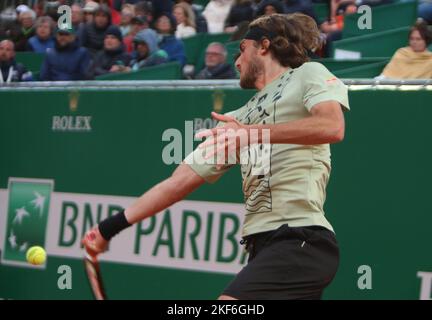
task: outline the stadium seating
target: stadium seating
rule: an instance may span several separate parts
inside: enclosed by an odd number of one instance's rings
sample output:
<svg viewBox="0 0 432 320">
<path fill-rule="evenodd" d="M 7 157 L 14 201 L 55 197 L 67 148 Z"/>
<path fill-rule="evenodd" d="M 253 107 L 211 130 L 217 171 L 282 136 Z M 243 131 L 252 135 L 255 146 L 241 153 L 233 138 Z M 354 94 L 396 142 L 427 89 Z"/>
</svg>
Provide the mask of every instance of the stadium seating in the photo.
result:
<svg viewBox="0 0 432 320">
<path fill-rule="evenodd" d="M 380 75 L 382 71 L 388 62 L 386 59 L 382 61 L 368 64 L 361 65 L 354 67 L 338 70 L 333 72 L 336 77 L 343 78 L 373 78 Z"/>
<path fill-rule="evenodd" d="M 380 32 L 372 34 L 334 41 L 332 48 L 332 57 L 338 58 L 342 56 L 347 56 L 347 54 L 354 55 L 358 55 L 358 58 L 369 57 L 391 57 L 397 49 L 403 47 L 407 46 L 408 42 L 409 27 L 403 27 L 392 30 Z"/>
<path fill-rule="evenodd" d="M 321 63 L 325 66 L 331 71 L 334 72 L 346 69 L 356 68 L 357 67 L 364 66 L 381 62 L 387 63 L 391 59 L 386 57 L 374 57 L 370 58 L 356 59 L 353 60 L 349 59 L 339 60 L 330 58 L 316 59 L 314 61 Z"/>
<path fill-rule="evenodd" d="M 178 80 L 182 78 L 181 68 L 180 64 L 176 62 L 173 62 L 151 67 L 144 68 L 138 71 L 127 73 L 112 73 L 96 77 L 96 80 Z"/>
<path fill-rule="evenodd" d="M 39 72 L 44 59 L 44 54 L 29 52 L 17 52 L 16 55 L 16 61 L 23 64 L 29 71 L 35 72 Z"/>
<path fill-rule="evenodd" d="M 407 2 L 399 2 L 387 5 L 383 5 L 372 8 L 372 29 L 360 29 L 358 26 L 358 22 L 362 15 L 357 13 L 345 16 L 344 23 L 344 28 L 342 34 L 342 39 L 357 36 L 361 36 L 399 28 L 413 25 L 415 23 L 417 16 L 417 1 L 411 1 Z"/>
</svg>

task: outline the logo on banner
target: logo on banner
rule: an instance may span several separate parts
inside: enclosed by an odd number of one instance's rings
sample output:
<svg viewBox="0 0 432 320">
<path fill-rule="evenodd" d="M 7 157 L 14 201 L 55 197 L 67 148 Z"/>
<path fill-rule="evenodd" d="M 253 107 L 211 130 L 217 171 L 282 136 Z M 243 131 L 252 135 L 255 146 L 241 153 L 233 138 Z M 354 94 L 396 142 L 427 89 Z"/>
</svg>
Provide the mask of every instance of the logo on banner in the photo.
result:
<svg viewBox="0 0 432 320">
<path fill-rule="evenodd" d="M 4 244 L 2 252 L 2 262 L 6 264 L 20 265 L 28 267 L 36 267 L 26 263 L 26 252 L 29 247 L 34 246 L 45 246 L 50 200 L 54 182 L 51 180 L 39 180 L 29 179 L 9 178 L 9 196 Z"/>
</svg>

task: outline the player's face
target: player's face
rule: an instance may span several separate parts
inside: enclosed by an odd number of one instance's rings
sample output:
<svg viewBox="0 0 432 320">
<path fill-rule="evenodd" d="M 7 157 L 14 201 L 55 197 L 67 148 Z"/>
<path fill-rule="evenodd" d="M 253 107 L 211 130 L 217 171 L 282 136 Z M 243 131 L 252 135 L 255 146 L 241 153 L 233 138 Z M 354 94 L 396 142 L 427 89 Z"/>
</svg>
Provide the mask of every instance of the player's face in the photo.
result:
<svg viewBox="0 0 432 320">
<path fill-rule="evenodd" d="M 255 41 L 247 39 L 241 42 L 240 47 L 240 54 L 235 62 L 236 67 L 240 74 L 240 86 L 245 89 L 252 89 L 256 88 L 256 82 L 259 76 L 263 71 L 263 65 L 262 61 L 258 58 L 258 49 L 255 45 Z"/>
<path fill-rule="evenodd" d="M 409 44 L 411 48 L 414 52 L 422 52 L 426 50 L 426 43 L 424 39 L 421 36 L 418 30 L 414 30 L 411 34 L 409 38 Z"/>
</svg>

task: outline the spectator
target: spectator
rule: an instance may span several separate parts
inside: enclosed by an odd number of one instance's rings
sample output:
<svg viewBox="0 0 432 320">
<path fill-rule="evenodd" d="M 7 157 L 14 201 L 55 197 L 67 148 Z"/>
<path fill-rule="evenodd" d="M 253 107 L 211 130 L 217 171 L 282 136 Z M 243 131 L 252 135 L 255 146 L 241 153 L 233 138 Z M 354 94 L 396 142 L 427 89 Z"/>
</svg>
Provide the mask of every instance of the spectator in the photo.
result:
<svg viewBox="0 0 432 320">
<path fill-rule="evenodd" d="M 424 20 L 429 24 L 432 24 L 432 0 L 421 0 L 419 1 L 418 10 L 418 16 Z"/>
<path fill-rule="evenodd" d="M 198 73 L 195 78 L 198 79 L 235 79 L 236 75 L 233 68 L 230 64 L 226 63 L 227 57 L 227 51 L 224 45 L 217 42 L 215 42 L 208 45 L 205 55 L 205 68 Z"/>
<path fill-rule="evenodd" d="M 284 13 L 284 7 L 281 1 L 277 0 L 263 0 L 259 5 L 257 11 L 257 16 L 269 15 L 277 13 Z"/>
<path fill-rule="evenodd" d="M 28 81 L 32 80 L 32 76 L 31 72 L 28 72 L 26 68 L 22 64 L 15 62 L 15 52 L 14 43 L 9 40 L 0 41 L 0 84 L 13 82 Z"/>
<path fill-rule="evenodd" d="M 110 9 L 105 5 L 100 5 L 96 10 L 94 14 L 94 20 L 91 24 L 87 24 L 84 28 L 79 40 L 82 46 L 86 47 L 93 56 L 97 54 L 98 52 L 103 50 L 104 43 L 105 33 L 111 24 L 111 16 Z"/>
<path fill-rule="evenodd" d="M 149 0 L 145 1 L 139 0 L 114 0 L 116 10 L 119 10 L 123 4 L 135 4 L 136 15 L 140 15 L 142 16 L 147 15 L 147 13 L 151 12 L 151 17 L 147 17 L 149 22 L 153 24 L 153 17 L 158 17 L 162 14 L 168 14 L 172 12 L 173 0 Z"/>
<path fill-rule="evenodd" d="M 163 50 L 159 49 L 158 44 L 158 38 L 157 34 L 154 30 L 150 29 L 146 29 L 141 31 L 135 36 L 134 41 L 135 48 L 130 65 L 130 70 L 135 71 L 145 67 L 153 66 L 158 65 L 164 63 L 168 61 L 168 54 Z"/>
<path fill-rule="evenodd" d="M 145 17 L 147 22 L 148 22 L 149 26 L 152 26 L 155 15 L 153 7 L 152 2 L 148 1 L 139 1 L 135 6 L 135 16 L 140 16 Z"/>
<path fill-rule="evenodd" d="M 183 67 L 186 62 L 186 58 L 184 45 L 181 39 L 177 39 L 174 35 L 176 22 L 170 15 L 166 14 L 162 14 L 156 21 L 156 29 L 160 36 L 161 36 L 161 40 L 158 46 L 167 53 L 169 61 L 178 61 Z"/>
<path fill-rule="evenodd" d="M 43 1 L 39 1 L 33 6 L 33 10 L 35 11 L 36 15 L 36 17 L 39 17 L 46 16 L 45 3 Z"/>
<path fill-rule="evenodd" d="M 84 21 L 84 19 L 83 10 L 81 6 L 77 4 L 73 4 L 71 7 L 71 14 L 72 26 L 76 29 L 74 30 L 78 30 L 78 29 Z"/>
<path fill-rule="evenodd" d="M 252 7 L 252 0 L 236 0 L 234 4 L 231 8 L 228 16 L 225 23 L 225 32 L 234 32 L 238 30 L 238 25 L 245 22 L 249 22 L 253 20 L 254 16 L 254 11 Z"/>
<path fill-rule="evenodd" d="M 125 37 L 131 32 L 131 22 L 135 15 L 134 8 L 134 6 L 130 4 L 125 4 L 122 9 L 121 12 L 121 18 L 120 29 L 122 33 L 122 36 Z"/>
<path fill-rule="evenodd" d="M 149 23 L 146 16 L 135 16 L 131 21 L 131 30 L 129 35 L 125 37 L 123 41 L 126 49 L 127 54 L 128 53 L 132 53 L 134 49 L 133 46 L 133 40 L 137 33 L 141 31 L 142 30 L 149 28 Z"/>
<path fill-rule="evenodd" d="M 47 16 L 37 18 L 35 26 L 36 28 L 36 35 L 32 37 L 28 40 L 28 50 L 38 53 L 46 53 L 47 49 L 54 48 L 55 44 L 54 36 L 53 36 L 55 28 L 55 22 Z"/>
<path fill-rule="evenodd" d="M 202 14 L 203 6 L 201 5 L 195 4 L 194 5 L 193 0 L 177 0 L 176 3 L 185 2 L 190 5 L 192 9 L 195 16 L 195 20 L 196 28 L 197 33 L 208 33 L 207 22 L 205 18 Z"/>
<path fill-rule="evenodd" d="M 84 15 L 84 22 L 85 24 L 89 24 L 93 23 L 94 17 L 94 15 L 99 6 L 99 4 L 93 1 L 87 1 L 83 9 Z"/>
<path fill-rule="evenodd" d="M 216 33 L 220 33 L 224 32 L 225 22 L 228 16 L 234 0 L 211 0 L 207 5 L 203 12 L 203 16 L 207 19 L 208 32 L 212 34 Z"/>
<path fill-rule="evenodd" d="M 432 52 L 429 51 L 427 47 L 432 43 L 432 35 L 425 22 L 420 22 L 411 28 L 409 35 L 409 45 L 410 46 L 398 49 L 390 61 L 384 69 L 382 75 L 378 78 L 416 79 L 432 79 Z"/>
<path fill-rule="evenodd" d="M 15 44 L 15 51 L 24 51 L 27 49 L 27 45 L 28 39 L 35 35 L 34 22 L 35 22 L 36 14 L 33 10 L 28 9 L 20 12 L 19 15 L 19 24 L 12 29 L 10 33 L 10 38 Z"/>
<path fill-rule="evenodd" d="M 105 6 L 109 9 L 110 13 L 111 20 L 111 24 L 118 25 L 120 24 L 121 20 L 121 16 L 119 12 L 114 8 L 113 1 L 111 0 L 94 0 L 99 3 L 100 6 Z"/>
<path fill-rule="evenodd" d="M 0 15 L 0 40 L 6 39 L 10 39 L 11 37 L 11 30 L 17 30 L 19 29 L 19 25 L 17 21 L 17 12 L 12 8 L 7 8 L 1 12 Z"/>
<path fill-rule="evenodd" d="M 104 74 L 118 72 L 122 72 L 126 71 L 126 67 L 130 64 L 130 56 L 126 53 L 124 49 L 123 40 L 121 32 L 118 27 L 112 25 L 107 29 L 104 40 L 104 50 L 100 52 L 95 56 L 92 67 L 92 74 L 95 76 L 99 76 Z"/>
<path fill-rule="evenodd" d="M 310 0 L 285 0 L 283 3 L 284 8 L 284 12 L 285 14 L 296 13 L 302 13 L 311 17 L 318 23 L 313 6 L 312 1 Z"/>
<path fill-rule="evenodd" d="M 89 78 L 88 73 L 90 62 L 90 56 L 87 49 L 79 46 L 74 29 L 57 29 L 55 48 L 48 50 L 41 68 L 40 77 L 41 81 L 60 81 L 85 80 Z"/>
<path fill-rule="evenodd" d="M 134 5 L 141 1 L 142 0 L 113 0 L 113 5 L 114 9 L 118 11 L 122 11 L 122 8 L 126 5 Z"/>
<path fill-rule="evenodd" d="M 59 6 L 61 5 L 60 2 L 56 1 L 46 1 L 45 4 L 45 14 L 43 15 L 51 17 L 54 21 L 58 21 L 59 16 L 58 11 Z"/>
<path fill-rule="evenodd" d="M 176 38 L 185 38 L 193 36 L 196 34 L 195 20 L 195 16 L 192 9 L 190 5 L 185 2 L 182 2 L 175 5 L 173 9 L 173 14 L 176 20 L 177 26 L 175 34 Z"/>
</svg>

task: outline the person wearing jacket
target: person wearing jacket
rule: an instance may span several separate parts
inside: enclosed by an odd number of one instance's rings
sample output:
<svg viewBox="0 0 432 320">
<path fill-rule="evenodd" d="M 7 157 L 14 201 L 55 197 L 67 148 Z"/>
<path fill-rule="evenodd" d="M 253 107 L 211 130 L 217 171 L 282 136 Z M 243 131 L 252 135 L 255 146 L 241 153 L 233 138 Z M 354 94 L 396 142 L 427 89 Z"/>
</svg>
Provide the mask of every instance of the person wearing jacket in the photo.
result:
<svg viewBox="0 0 432 320">
<path fill-rule="evenodd" d="M 54 48 L 48 50 L 41 68 L 40 75 L 40 80 L 45 81 L 61 81 L 84 80 L 89 79 L 88 69 L 90 64 L 90 56 L 88 50 L 79 46 L 74 29 L 58 29 L 56 36 L 56 43 Z"/>
<path fill-rule="evenodd" d="M 15 47 L 13 42 L 9 40 L 0 41 L 0 84 L 13 82 L 28 81 L 32 81 L 32 73 L 27 71 L 27 69 L 22 64 L 15 62 Z"/>
<path fill-rule="evenodd" d="M 44 17 L 39 17 L 36 21 L 36 35 L 32 37 L 28 40 L 28 50 L 37 53 L 46 53 L 47 49 L 54 48 L 55 44 L 55 40 L 53 36 L 54 31 L 55 27 L 55 23 L 52 18 L 47 16 L 42 16 Z"/>
<path fill-rule="evenodd" d="M 195 79 L 235 79 L 236 75 L 234 70 L 232 66 L 226 62 L 227 55 L 227 51 L 225 47 L 222 43 L 215 42 L 209 44 L 206 50 L 205 59 L 205 68 L 200 71 L 195 77 Z"/>
<path fill-rule="evenodd" d="M 99 5 L 94 14 L 94 18 L 92 23 L 88 24 L 83 28 L 82 33 L 79 35 L 79 39 L 81 46 L 86 47 L 92 55 L 94 57 L 98 52 L 103 50 L 105 34 L 108 28 L 111 24 L 111 13 L 109 8 L 105 5 Z"/>
<path fill-rule="evenodd" d="M 186 57 L 184 45 L 183 41 L 181 39 L 177 39 L 174 34 L 175 30 L 176 23 L 173 17 L 168 14 L 163 14 L 156 20 L 156 29 L 159 34 L 160 39 L 161 39 L 158 46 L 168 54 L 168 61 L 178 61 L 183 67 L 186 63 Z"/>
<path fill-rule="evenodd" d="M 159 49 L 158 44 L 158 37 L 156 32 L 152 29 L 146 29 L 141 31 L 135 36 L 134 40 L 135 50 L 133 53 L 132 60 L 129 66 L 131 71 L 136 71 L 142 68 L 152 66 L 158 65 L 164 63 L 168 61 L 168 54 L 163 50 Z"/>
<path fill-rule="evenodd" d="M 98 53 L 95 57 L 91 68 L 93 76 L 98 76 L 109 73 L 118 72 L 122 72 L 126 71 L 126 67 L 130 64 L 130 57 L 125 51 L 121 32 L 119 28 L 113 25 L 108 28 L 105 34 L 104 45 L 104 50 Z"/>
</svg>

